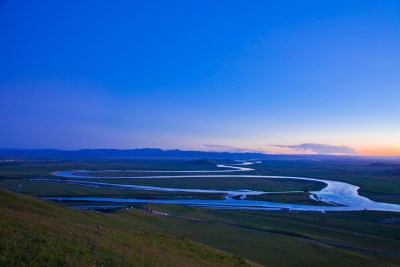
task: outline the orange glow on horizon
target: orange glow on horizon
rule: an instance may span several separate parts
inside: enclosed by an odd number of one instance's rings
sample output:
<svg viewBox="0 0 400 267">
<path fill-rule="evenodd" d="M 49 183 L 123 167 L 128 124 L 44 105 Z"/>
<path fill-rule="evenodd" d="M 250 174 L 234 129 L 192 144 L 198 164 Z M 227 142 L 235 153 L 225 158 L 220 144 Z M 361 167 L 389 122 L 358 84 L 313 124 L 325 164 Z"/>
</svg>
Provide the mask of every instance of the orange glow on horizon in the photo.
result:
<svg viewBox="0 0 400 267">
<path fill-rule="evenodd" d="M 263 147 L 258 145 L 252 144 L 236 144 L 232 146 L 228 145 L 224 146 L 218 146 L 214 149 L 206 148 L 206 149 L 198 147 L 192 147 L 189 149 L 196 150 L 222 152 L 251 152 L 255 153 L 276 154 L 301 154 L 305 155 L 320 154 L 311 148 L 309 149 L 297 149 L 289 147 L 281 146 L 269 146 Z M 374 146 L 364 146 L 359 144 L 357 145 L 348 145 L 349 148 L 354 148 L 354 149 L 358 155 L 363 156 L 391 157 L 392 156 L 396 157 L 400 157 L 400 146 L 391 146 L 387 144 L 381 144 Z M 348 155 L 345 153 L 340 153 L 340 151 L 337 153 L 330 153 L 330 155 Z M 336 146 L 341 147 L 335 144 Z"/>
<path fill-rule="evenodd" d="M 367 148 L 369 149 L 363 148 L 357 149 L 357 150 L 361 155 L 366 156 L 400 156 L 400 148 L 396 147 L 382 147 L 380 148 Z"/>
</svg>

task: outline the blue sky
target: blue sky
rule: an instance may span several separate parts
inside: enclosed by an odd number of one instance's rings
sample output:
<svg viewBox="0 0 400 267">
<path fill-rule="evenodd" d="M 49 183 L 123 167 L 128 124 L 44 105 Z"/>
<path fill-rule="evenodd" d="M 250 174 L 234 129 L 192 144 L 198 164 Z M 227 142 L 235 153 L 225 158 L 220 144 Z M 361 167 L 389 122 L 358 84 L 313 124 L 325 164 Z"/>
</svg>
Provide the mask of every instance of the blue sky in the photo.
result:
<svg viewBox="0 0 400 267">
<path fill-rule="evenodd" d="M 210 150 L 252 150 L 276 153 L 314 153 L 313 147 L 297 149 L 300 144 L 323 144 L 331 146 L 347 146 L 364 155 L 400 155 L 400 1 L 120 1 L 112 3 L 108 1 L 5 1 L 0 3 L 0 147 L 31 148 L 121 148 L 154 147 Z"/>
</svg>

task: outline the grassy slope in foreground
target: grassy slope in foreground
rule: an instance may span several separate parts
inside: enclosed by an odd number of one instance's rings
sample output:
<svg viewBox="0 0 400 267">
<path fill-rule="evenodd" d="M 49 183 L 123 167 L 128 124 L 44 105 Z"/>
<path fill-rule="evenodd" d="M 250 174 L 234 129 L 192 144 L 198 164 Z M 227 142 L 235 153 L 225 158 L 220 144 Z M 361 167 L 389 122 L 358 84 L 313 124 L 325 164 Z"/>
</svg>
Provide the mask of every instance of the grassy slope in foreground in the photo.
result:
<svg viewBox="0 0 400 267">
<path fill-rule="evenodd" d="M 111 227 L 109 215 L 105 214 L 75 210 L 27 196 L 0 191 L 0 266 L 147 266 L 247 266 L 252 264 L 237 257 L 191 241 L 185 238 L 174 237 L 160 234 L 143 233 L 126 230 L 118 230 L 118 225 Z M 109 226 L 98 226 L 103 223 Z"/>
</svg>

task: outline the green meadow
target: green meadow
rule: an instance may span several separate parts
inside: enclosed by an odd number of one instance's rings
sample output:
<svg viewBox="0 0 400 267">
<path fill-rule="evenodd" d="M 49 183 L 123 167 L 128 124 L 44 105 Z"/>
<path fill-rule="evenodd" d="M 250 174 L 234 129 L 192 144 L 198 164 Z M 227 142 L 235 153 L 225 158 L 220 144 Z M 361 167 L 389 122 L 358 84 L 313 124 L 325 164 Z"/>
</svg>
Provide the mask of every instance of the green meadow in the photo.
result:
<svg viewBox="0 0 400 267">
<path fill-rule="evenodd" d="M 0 188 L 9 191 L 18 192 L 18 195 L 2 191 L 0 201 L 0 266 L 80 266 L 85 265 L 102 266 L 242 266 L 258 264 L 265 266 L 400 266 L 400 213 L 363 211 L 355 212 L 301 212 L 234 210 L 199 208 L 177 205 L 133 204 L 129 208 L 106 213 L 73 209 L 55 202 L 45 201 L 27 195 L 39 197 L 52 196 L 101 196 L 155 199 L 224 199 L 224 194 L 144 191 L 134 189 L 100 188 L 29 180 L 25 178 L 51 178 L 54 171 L 82 170 L 203 170 L 217 170 L 218 160 L 203 163 L 181 160 L 128 160 L 122 161 L 32 161 L 6 163 L 2 162 L 0 168 Z M 235 173 L 240 174 L 295 176 L 311 177 L 345 181 L 360 186 L 360 193 L 377 201 L 400 203 L 400 178 L 391 171 L 390 165 L 377 165 L 370 161 L 280 161 L 276 160 L 250 165 L 256 171 Z M 240 178 L 236 177 L 212 178 L 177 178 L 168 179 L 107 179 L 87 178 L 83 180 L 167 187 L 216 189 L 240 189 L 261 190 L 274 192 L 296 190 L 301 192 L 249 196 L 249 199 L 288 203 L 321 205 L 308 197 L 309 191 L 322 189 L 321 183 L 306 181 Z M 82 201 L 65 203 L 76 206 L 88 204 Z M 148 211 L 155 211 L 170 214 L 166 216 Z M 116 172 L 115 176 L 129 174 Z M 107 204 L 95 201 L 93 205 Z"/>
<path fill-rule="evenodd" d="M 111 213 L 75 210 L 58 204 L 26 196 L 12 194 L 2 191 L 0 195 L 0 266 L 80 266 L 85 265 L 104 266 L 245 266 L 254 264 L 268 266 L 399 266 L 400 257 L 387 253 L 400 253 L 400 233 L 398 224 L 382 222 L 386 219 L 399 217 L 397 213 L 370 212 L 332 213 L 324 214 L 311 212 L 303 213 L 205 209 L 176 205 L 136 205 L 132 208 Z M 148 209 L 169 213 L 165 216 L 149 213 Z M 333 242 L 339 246 L 319 242 Z"/>
<path fill-rule="evenodd" d="M 201 244 L 180 236 L 173 236 L 154 232 L 150 233 L 145 231 L 144 227 L 140 230 L 136 228 L 126 220 L 112 215 L 76 210 L 30 197 L 0 191 L 0 266 L 161 266 L 247 266 L 255 265 L 241 258 Z"/>
</svg>

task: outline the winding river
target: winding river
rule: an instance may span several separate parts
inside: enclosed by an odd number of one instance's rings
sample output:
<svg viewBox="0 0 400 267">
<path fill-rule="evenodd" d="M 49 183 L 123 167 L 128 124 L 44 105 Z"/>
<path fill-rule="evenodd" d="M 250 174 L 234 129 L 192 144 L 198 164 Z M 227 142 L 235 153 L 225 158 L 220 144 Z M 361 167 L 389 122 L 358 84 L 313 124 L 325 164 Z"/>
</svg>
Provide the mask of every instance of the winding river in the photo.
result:
<svg viewBox="0 0 400 267">
<path fill-rule="evenodd" d="M 110 187 L 114 188 L 171 192 L 206 193 L 217 193 L 226 195 L 225 200 L 173 199 L 142 199 L 110 197 L 48 197 L 44 199 L 63 201 L 74 201 L 120 203 L 131 203 L 146 202 L 168 204 L 181 204 L 204 207 L 234 209 L 275 210 L 286 209 L 304 211 L 346 211 L 369 210 L 387 211 L 400 212 L 400 205 L 373 201 L 358 194 L 359 187 L 345 182 L 313 178 L 280 176 L 253 175 L 243 174 L 238 175 L 216 174 L 217 173 L 248 172 L 254 170 L 247 166 L 258 162 L 243 162 L 245 163 L 226 165 L 216 165 L 222 170 L 163 171 L 125 170 L 113 170 L 91 171 L 84 170 L 72 171 L 60 171 L 52 173 L 56 178 L 28 179 L 30 180 L 72 184 L 96 187 Z M 217 179 L 227 177 L 237 177 L 253 179 L 284 179 L 303 180 L 320 182 L 327 185 L 321 190 L 310 192 L 310 197 L 314 200 L 329 204 L 329 205 L 308 205 L 281 203 L 255 200 L 247 200 L 246 197 L 250 195 L 273 194 L 279 193 L 298 192 L 298 191 L 273 192 L 246 190 L 221 190 L 170 188 L 164 187 L 132 185 L 104 182 L 91 181 L 81 180 L 87 178 L 99 180 L 104 179 L 142 179 L 195 178 L 203 178 L 210 177 Z M 90 176 L 91 173 L 111 173 L 109 172 L 138 173 L 178 173 L 182 175 L 132 176 Z M 184 173 L 197 173 L 188 175 Z M 240 197 L 240 199 L 235 199 L 232 197 Z M 199 174 L 201 173 L 212 173 L 210 174 Z"/>
</svg>

